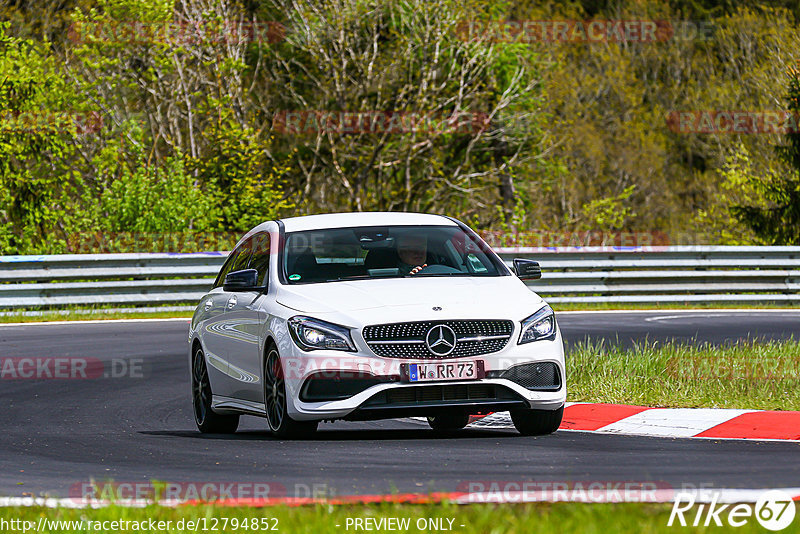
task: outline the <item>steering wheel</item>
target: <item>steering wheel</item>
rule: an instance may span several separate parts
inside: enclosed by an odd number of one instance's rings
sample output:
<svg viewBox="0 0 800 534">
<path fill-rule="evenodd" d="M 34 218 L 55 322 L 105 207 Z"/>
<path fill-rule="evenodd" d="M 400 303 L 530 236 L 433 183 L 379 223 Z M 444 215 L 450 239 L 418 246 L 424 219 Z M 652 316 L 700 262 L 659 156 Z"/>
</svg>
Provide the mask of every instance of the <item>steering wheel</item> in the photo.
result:
<svg viewBox="0 0 800 534">
<path fill-rule="evenodd" d="M 461 273 L 461 271 L 457 269 L 448 266 L 435 264 L 424 267 L 415 274 L 440 274 Z"/>
</svg>

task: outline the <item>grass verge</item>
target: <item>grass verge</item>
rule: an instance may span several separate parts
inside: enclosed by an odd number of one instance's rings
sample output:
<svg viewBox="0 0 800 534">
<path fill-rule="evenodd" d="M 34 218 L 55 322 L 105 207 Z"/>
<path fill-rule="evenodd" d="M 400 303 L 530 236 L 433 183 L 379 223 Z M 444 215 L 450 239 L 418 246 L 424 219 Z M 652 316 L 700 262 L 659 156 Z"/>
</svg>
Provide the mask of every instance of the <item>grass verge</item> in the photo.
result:
<svg viewBox="0 0 800 534">
<path fill-rule="evenodd" d="M 125 311 L 117 311 L 113 309 L 103 308 L 80 309 L 76 308 L 60 310 L 24 310 L 20 312 L 33 311 L 42 315 L 24 315 L 20 313 L 13 313 L 6 315 L 0 315 L 0 323 L 23 323 L 65 321 L 129 319 L 191 318 L 193 311 L 137 311 L 133 309 Z M 789 303 L 775 305 L 752 303 L 667 303 L 663 304 L 633 303 L 629 304 L 615 303 L 563 303 L 551 305 L 556 312 L 571 311 L 658 310 L 672 311 L 677 310 L 741 309 L 754 310 L 765 309 L 800 310 L 800 303 L 793 305 Z"/>
<path fill-rule="evenodd" d="M 761 309 L 800 310 L 800 303 L 787 302 L 783 303 L 730 302 L 716 302 L 700 303 L 688 302 L 686 303 L 552 303 L 551 307 L 557 312 L 570 311 L 595 311 L 618 310 L 667 310 L 671 311 L 678 310 L 697 310 L 720 309 L 724 310 L 733 309 L 757 310 Z"/>
<path fill-rule="evenodd" d="M 149 319 L 182 318 L 191 319 L 192 315 L 192 311 L 160 311 L 156 312 L 144 311 L 140 312 L 136 311 L 129 312 L 113 311 L 103 311 L 93 310 L 89 312 L 78 310 L 69 310 L 57 311 L 46 311 L 39 315 L 24 315 L 18 314 L 0 315 L 0 324 L 7 323 L 29 323 L 63 321 L 89 321 L 106 320 L 129 319 Z"/>
<path fill-rule="evenodd" d="M 200 521 L 198 532 L 240 532 L 327 533 L 354 532 L 353 523 L 346 529 L 348 519 L 370 519 L 406 518 L 411 521 L 406 532 L 435 532 L 437 529 L 417 528 L 416 521 L 440 520 L 455 533 L 564 533 L 575 532 L 604 534 L 608 532 L 646 533 L 674 532 L 676 527 L 667 527 L 671 505 L 653 504 L 611 504 L 545 503 L 510 505 L 473 504 L 465 506 L 443 503 L 424 505 L 399 504 L 284 507 L 261 508 L 201 506 L 172 509 L 153 506 L 142 509 L 111 507 L 94 510 L 27 508 L 0 508 L 0 520 L 20 519 L 38 524 L 39 518 L 44 516 L 49 522 L 46 532 L 167 532 L 172 533 L 195 532 L 194 528 L 187 528 L 187 521 Z M 169 528 L 154 530 L 142 529 L 136 530 L 119 525 L 113 530 L 110 523 L 89 529 L 85 522 L 117 521 L 171 521 Z M 738 532 L 764 532 L 752 517 L 744 527 L 732 529 Z M 84 521 L 84 527 L 58 528 L 52 521 Z M 252 529 L 253 521 L 258 525 L 276 525 L 276 530 Z M 705 529 L 677 527 L 682 532 L 709 531 Z M 727 527 L 710 527 L 716 532 L 728 531 Z M 23 532 L 22 529 L 10 529 L 5 532 Z M 392 531 L 385 529 L 373 529 L 380 532 Z M 182 519 L 184 528 L 178 527 Z M 247 529 L 241 526 L 247 521 Z"/>
<path fill-rule="evenodd" d="M 683 345 L 673 343 L 637 345 L 630 349 L 600 344 L 580 343 L 571 347 L 567 361 L 568 392 L 569 400 L 577 402 L 601 402 L 642 405 L 656 407 L 692 407 L 779 410 L 800 410 L 800 341 L 743 342 L 733 345 L 720 347 Z"/>
</svg>

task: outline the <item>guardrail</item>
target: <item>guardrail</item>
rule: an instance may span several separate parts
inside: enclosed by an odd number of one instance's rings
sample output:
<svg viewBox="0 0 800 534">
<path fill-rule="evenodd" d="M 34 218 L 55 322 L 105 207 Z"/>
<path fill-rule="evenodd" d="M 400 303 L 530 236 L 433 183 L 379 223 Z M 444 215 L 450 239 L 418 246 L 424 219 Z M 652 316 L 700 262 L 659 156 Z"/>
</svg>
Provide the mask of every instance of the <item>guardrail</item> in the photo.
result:
<svg viewBox="0 0 800 534">
<path fill-rule="evenodd" d="M 775 302 L 800 301 L 800 247 L 691 247 L 498 248 L 497 252 L 508 264 L 515 256 L 540 261 L 543 273 L 542 279 L 527 283 L 530 288 L 554 303 L 583 302 L 595 303 L 676 302 Z M 0 309 L 105 305 L 130 305 L 195 304 L 210 287 L 227 254 L 223 252 L 204 253 L 114 254 L 82 255 L 17 256 L 0 256 Z"/>
<path fill-rule="evenodd" d="M 800 247 L 788 246 L 775 247 L 685 246 L 681 247 L 600 247 L 532 249 L 528 248 L 500 248 L 496 250 L 508 264 L 515 256 L 536 259 L 542 267 L 543 279 L 528 283 L 530 288 L 554 303 L 590 303 L 747 302 L 777 302 L 800 301 Z"/>
</svg>

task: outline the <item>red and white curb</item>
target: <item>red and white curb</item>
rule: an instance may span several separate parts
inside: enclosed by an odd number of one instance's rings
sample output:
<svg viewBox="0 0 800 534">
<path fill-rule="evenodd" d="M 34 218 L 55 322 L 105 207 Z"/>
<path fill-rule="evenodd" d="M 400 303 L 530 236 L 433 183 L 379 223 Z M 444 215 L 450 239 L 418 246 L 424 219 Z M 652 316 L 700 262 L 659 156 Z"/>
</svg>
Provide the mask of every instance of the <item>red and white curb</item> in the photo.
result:
<svg viewBox="0 0 800 534">
<path fill-rule="evenodd" d="M 591 432 L 610 434 L 676 438 L 690 438 L 800 441 L 800 412 L 784 411 L 768 411 L 732 409 L 686 408 L 651 408 L 642 406 L 589 403 L 567 403 L 560 430 Z M 508 412 L 497 412 L 470 423 L 469 428 L 514 428 Z"/>
</svg>

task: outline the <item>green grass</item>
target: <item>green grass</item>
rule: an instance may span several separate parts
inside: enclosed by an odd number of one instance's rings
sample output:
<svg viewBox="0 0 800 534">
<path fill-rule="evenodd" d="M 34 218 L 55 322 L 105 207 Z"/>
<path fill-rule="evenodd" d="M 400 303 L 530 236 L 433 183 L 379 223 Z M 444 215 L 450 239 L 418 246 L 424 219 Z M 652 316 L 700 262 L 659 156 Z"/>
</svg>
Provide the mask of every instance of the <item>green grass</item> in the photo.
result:
<svg viewBox="0 0 800 534">
<path fill-rule="evenodd" d="M 90 313 L 83 313 L 78 310 L 65 310 L 62 312 L 53 310 L 42 312 L 42 315 L 30 316 L 13 314 L 13 315 L 0 315 L 0 324 L 5 323 L 28 323 L 62 321 L 87 321 L 125 319 L 148 319 L 181 318 L 191 319 L 192 312 L 175 311 L 153 312 L 111 312 L 94 310 Z"/>
<path fill-rule="evenodd" d="M 72 308 L 61 310 L 40 310 L 43 315 L 29 316 L 16 314 L 0 316 L 0 323 L 67 321 L 92 320 L 132 319 L 151 318 L 185 318 L 190 319 L 192 315 L 191 311 L 137 312 L 124 312 L 110 311 L 101 307 L 85 309 Z M 606 304 L 594 303 L 564 303 L 551 305 L 557 312 L 570 311 L 636 310 L 692 310 L 727 309 L 800 309 L 800 303 L 796 304 L 788 303 L 771 305 L 767 304 L 747 303 L 677 303 L 655 304 L 642 303 L 622 304 L 610 303 Z"/>
<path fill-rule="evenodd" d="M 634 404 L 657 407 L 692 407 L 782 410 L 800 410 L 800 341 L 786 341 L 746 342 L 720 347 L 644 343 L 629 350 L 600 344 L 578 344 L 571 348 L 567 361 L 568 394 L 571 401 Z"/>
<path fill-rule="evenodd" d="M 784 309 L 795 310 L 800 309 L 800 302 L 796 303 L 790 302 L 778 303 L 731 302 L 701 303 L 687 302 L 689 303 L 554 303 L 550 305 L 556 312 L 563 311 L 592 311 L 615 310 L 690 310 L 725 309 L 745 309 L 749 310 L 766 309 Z"/>
<path fill-rule="evenodd" d="M 421 518 L 436 518 L 453 519 L 453 533 L 547 533 L 560 534 L 576 532 L 592 534 L 623 533 L 643 534 L 680 531 L 685 532 L 764 532 L 753 518 L 742 528 L 718 527 L 700 528 L 667 526 L 671 505 L 651 504 L 580 504 L 574 503 L 502 505 L 473 504 L 464 506 L 446 503 L 423 505 L 397 504 L 284 507 L 256 508 L 231 508 L 211 506 L 168 508 L 153 506 L 142 509 L 111 507 L 93 510 L 48 509 L 40 508 L 0 508 L 0 519 L 21 519 L 36 522 L 43 516 L 51 520 L 128 521 L 156 520 L 171 521 L 173 527 L 160 532 L 194 532 L 194 530 L 176 528 L 176 522 L 206 518 L 206 525 L 211 527 L 215 518 L 219 528 L 205 532 L 222 532 L 222 518 L 250 519 L 277 518 L 277 531 L 284 533 L 310 533 L 314 534 L 356 532 L 352 526 L 346 530 L 347 518 L 411 518 L 411 528 L 398 532 L 419 532 L 414 523 Z M 255 532 L 251 529 L 232 528 L 230 519 L 224 532 Z M 134 530 L 118 530 L 106 529 L 95 532 L 131 532 Z M 72 532 L 77 530 L 51 529 L 47 532 Z M 687 515 L 691 522 L 694 515 Z"/>
</svg>

